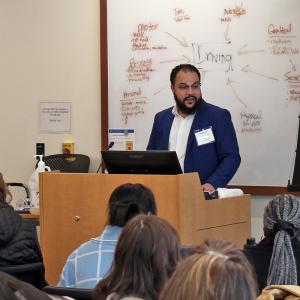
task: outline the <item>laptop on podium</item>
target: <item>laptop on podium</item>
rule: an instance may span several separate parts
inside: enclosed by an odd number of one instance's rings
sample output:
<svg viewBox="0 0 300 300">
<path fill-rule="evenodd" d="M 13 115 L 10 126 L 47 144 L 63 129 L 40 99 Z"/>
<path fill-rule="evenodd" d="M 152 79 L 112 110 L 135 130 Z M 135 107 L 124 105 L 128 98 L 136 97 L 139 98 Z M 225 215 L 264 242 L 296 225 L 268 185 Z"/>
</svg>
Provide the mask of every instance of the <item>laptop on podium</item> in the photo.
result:
<svg viewBox="0 0 300 300">
<path fill-rule="evenodd" d="M 102 150 L 101 152 L 104 163 L 109 174 L 165 174 L 172 175 L 181 174 L 182 170 L 176 153 L 175 151 L 157 150 L 135 151 L 111 150 Z"/>
</svg>

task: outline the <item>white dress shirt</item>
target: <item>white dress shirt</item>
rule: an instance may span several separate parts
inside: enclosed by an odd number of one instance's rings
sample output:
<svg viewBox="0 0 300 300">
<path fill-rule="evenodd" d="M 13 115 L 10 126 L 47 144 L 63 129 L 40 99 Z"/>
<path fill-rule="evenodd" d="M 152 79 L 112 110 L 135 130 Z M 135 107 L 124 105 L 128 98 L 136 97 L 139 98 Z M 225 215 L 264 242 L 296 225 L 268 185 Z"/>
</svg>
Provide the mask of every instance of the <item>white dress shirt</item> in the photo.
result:
<svg viewBox="0 0 300 300">
<path fill-rule="evenodd" d="M 171 129 L 170 133 L 169 142 L 169 150 L 174 151 L 176 151 L 183 173 L 184 171 L 184 163 L 187 145 L 188 138 L 195 114 L 192 114 L 185 117 L 182 117 L 178 112 L 176 106 L 173 107 L 172 113 L 174 114 L 174 118 Z"/>
</svg>

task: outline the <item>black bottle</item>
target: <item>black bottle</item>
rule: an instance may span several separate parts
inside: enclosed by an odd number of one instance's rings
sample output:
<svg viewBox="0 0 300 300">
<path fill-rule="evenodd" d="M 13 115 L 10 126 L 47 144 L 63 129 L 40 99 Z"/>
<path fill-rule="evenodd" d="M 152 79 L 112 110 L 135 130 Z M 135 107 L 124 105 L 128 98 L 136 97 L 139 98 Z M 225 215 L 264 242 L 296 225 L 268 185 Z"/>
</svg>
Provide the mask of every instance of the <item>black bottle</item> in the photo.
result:
<svg viewBox="0 0 300 300">
<path fill-rule="evenodd" d="M 246 243 L 244 246 L 244 249 L 247 249 L 252 248 L 256 246 L 256 241 L 254 237 L 249 237 L 251 238 L 247 238 Z"/>
</svg>

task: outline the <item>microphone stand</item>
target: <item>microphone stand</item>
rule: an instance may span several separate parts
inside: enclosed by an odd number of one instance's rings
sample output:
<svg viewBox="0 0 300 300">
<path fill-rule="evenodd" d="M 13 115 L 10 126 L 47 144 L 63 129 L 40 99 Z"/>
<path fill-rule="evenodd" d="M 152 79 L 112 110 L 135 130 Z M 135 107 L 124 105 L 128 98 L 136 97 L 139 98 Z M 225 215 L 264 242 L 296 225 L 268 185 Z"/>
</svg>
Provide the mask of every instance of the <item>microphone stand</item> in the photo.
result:
<svg viewBox="0 0 300 300">
<path fill-rule="evenodd" d="M 103 164 L 103 160 L 101 156 L 101 161 L 96 173 L 100 173 L 99 172 Z M 107 149 L 108 150 L 109 150 L 113 147 L 114 143 L 115 142 L 111 141 L 108 146 Z"/>
</svg>

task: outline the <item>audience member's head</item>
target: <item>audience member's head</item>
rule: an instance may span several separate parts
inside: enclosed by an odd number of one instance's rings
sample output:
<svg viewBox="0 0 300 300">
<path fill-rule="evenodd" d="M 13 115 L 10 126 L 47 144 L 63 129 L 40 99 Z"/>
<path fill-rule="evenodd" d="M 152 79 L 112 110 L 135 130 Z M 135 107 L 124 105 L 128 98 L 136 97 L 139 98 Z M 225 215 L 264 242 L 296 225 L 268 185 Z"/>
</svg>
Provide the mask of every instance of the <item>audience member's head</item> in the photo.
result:
<svg viewBox="0 0 300 300">
<path fill-rule="evenodd" d="M 145 186 L 141 184 L 136 184 L 126 183 L 116 188 L 112 193 L 109 200 L 108 219 L 109 225 L 113 225 L 123 227 L 127 222 L 129 220 L 136 215 L 141 213 L 146 214 L 150 213 L 156 215 L 157 212 L 155 200 L 154 196 L 151 190 Z"/>
<path fill-rule="evenodd" d="M 278 195 L 266 206 L 264 214 L 264 231 L 265 235 L 274 238 L 274 242 L 267 280 L 267 285 L 274 284 L 282 284 L 297 285 L 297 270 L 291 239 L 299 237 L 300 223 L 300 199 L 292 195 L 285 194 L 287 195 Z"/>
<path fill-rule="evenodd" d="M 7 201 L 7 198 L 10 198 L 10 200 L 12 196 L 4 180 L 2 173 L 0 173 L 0 203 L 6 203 L 11 201 Z"/>
<path fill-rule="evenodd" d="M 174 228 L 166 221 L 158 217 L 150 215 L 141 215 L 135 217 L 126 224 L 117 243 L 113 265 L 108 275 L 97 284 L 93 298 L 98 300 L 103 299 L 110 295 L 114 295 L 120 298 L 127 296 L 133 296 L 151 300 L 157 299 L 160 291 L 174 270 L 179 258 L 179 238 Z"/>
<path fill-rule="evenodd" d="M 52 298 L 42 291 L 38 289 L 32 285 L 26 282 L 19 280 L 12 276 L 4 272 L 0 272 L 0 300 L 30 300 L 34 299 L 45 300 L 51 300 Z M 57 299 L 62 299 L 61 297 L 57 297 Z"/>
<path fill-rule="evenodd" d="M 230 300 L 234 299 L 253 300 L 256 298 L 256 282 L 254 278 L 252 267 L 240 248 L 228 241 L 208 240 L 195 249 L 196 252 L 180 262 L 172 276 L 165 286 L 160 296 L 160 300 L 199 300 Z"/>
</svg>

